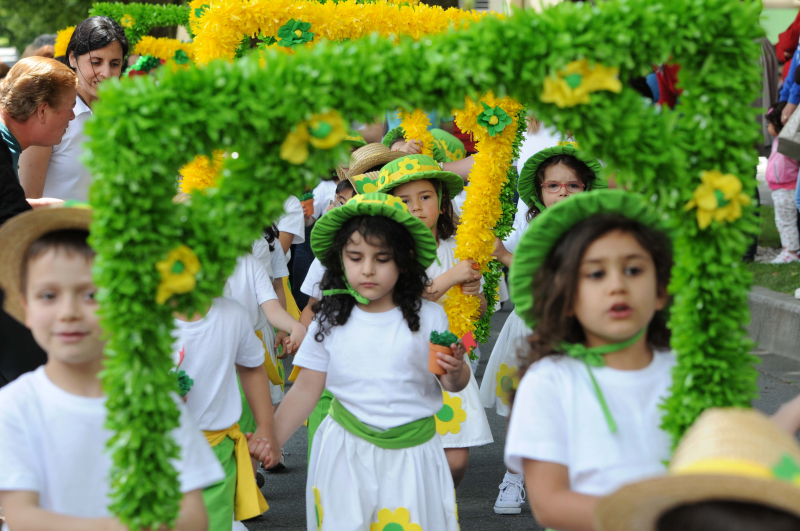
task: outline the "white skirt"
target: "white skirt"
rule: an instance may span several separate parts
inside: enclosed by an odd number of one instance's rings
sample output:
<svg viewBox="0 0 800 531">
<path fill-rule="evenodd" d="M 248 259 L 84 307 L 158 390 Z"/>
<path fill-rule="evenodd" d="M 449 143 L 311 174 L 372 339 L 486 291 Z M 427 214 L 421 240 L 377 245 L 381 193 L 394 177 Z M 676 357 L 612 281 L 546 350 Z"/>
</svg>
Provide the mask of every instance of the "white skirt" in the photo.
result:
<svg viewBox="0 0 800 531">
<path fill-rule="evenodd" d="M 383 524 L 395 523 L 399 529 L 422 529 L 428 531 L 459 531 L 455 498 L 455 491 L 450 470 L 438 436 L 419 446 L 403 449 L 383 449 L 345 430 L 332 417 L 326 417 L 315 434 L 308 470 L 306 497 L 307 531 L 366 531 L 370 529 L 384 529 Z"/>
<path fill-rule="evenodd" d="M 519 361 L 517 355 L 519 348 L 524 346 L 524 341 L 532 332 L 515 312 L 511 312 L 504 325 L 494 347 L 485 371 L 480 390 L 480 394 L 483 406 L 488 408 L 495 407 L 498 415 L 508 417 L 510 413 L 509 386 L 518 383 L 518 373 Z"/>
<path fill-rule="evenodd" d="M 465 448 L 489 444 L 493 442 L 492 434 L 484 408 L 481 402 L 480 392 L 474 374 L 470 370 L 470 379 L 466 388 L 459 392 L 453 393 L 443 390 L 444 407 L 436 415 L 436 429 L 441 436 L 443 448 Z"/>
<path fill-rule="evenodd" d="M 282 361 L 277 358 L 276 350 L 273 348 L 276 337 L 277 337 L 273 327 L 268 324 L 261 329 L 261 330 L 267 350 L 265 354 L 270 356 L 276 367 L 283 376 L 284 382 L 285 384 L 287 376 L 284 372 Z M 280 385 L 274 384 L 270 380 L 269 384 L 271 398 L 273 406 L 279 404 L 282 400 L 285 394 L 284 389 L 282 389 Z"/>
</svg>

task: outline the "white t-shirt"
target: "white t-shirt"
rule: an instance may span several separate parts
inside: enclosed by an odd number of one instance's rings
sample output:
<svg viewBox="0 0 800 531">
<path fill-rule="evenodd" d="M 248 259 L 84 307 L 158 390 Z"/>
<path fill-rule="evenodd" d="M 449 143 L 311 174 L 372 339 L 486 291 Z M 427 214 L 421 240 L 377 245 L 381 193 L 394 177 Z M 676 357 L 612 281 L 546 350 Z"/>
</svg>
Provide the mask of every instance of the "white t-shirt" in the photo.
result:
<svg viewBox="0 0 800 531">
<path fill-rule="evenodd" d="M 521 216 L 515 216 L 511 232 L 503 243 L 503 245 L 510 253 L 514 253 L 517 246 L 522 236 L 529 224 L 524 214 Z"/>
<path fill-rule="evenodd" d="M 455 255 L 456 243 L 455 236 L 445 240 L 439 240 L 439 244 L 437 250 L 437 256 L 438 262 L 434 261 L 426 270 L 427 276 L 431 282 L 441 275 L 454 267 L 460 260 L 456 260 Z M 436 302 L 443 306 L 447 297 L 446 293 Z M 481 277 L 481 287 L 485 282 Z"/>
<path fill-rule="evenodd" d="M 463 205 L 466 200 L 467 194 L 467 186 L 462 191 L 453 198 L 451 200 L 454 212 L 459 219 L 461 217 Z"/>
<path fill-rule="evenodd" d="M 88 191 L 91 180 L 91 174 L 81 161 L 80 158 L 83 154 L 82 144 L 88 140 L 84 132 L 85 123 L 92 117 L 92 110 L 77 96 L 74 109 L 75 119 L 70 122 L 60 144 L 53 147 L 47 171 L 43 193 L 43 197 L 51 197 L 65 200 L 88 201 Z"/>
<path fill-rule="evenodd" d="M 331 200 L 335 199 L 337 183 L 332 180 L 322 180 L 313 191 L 314 197 L 314 215 L 315 219 L 318 219 L 325 214 L 326 210 L 329 205 Z"/>
<path fill-rule="evenodd" d="M 548 127 L 542 124 L 537 133 L 533 134 L 525 132 L 525 137 L 520 147 L 519 166 L 520 171 L 523 164 L 531 157 L 540 151 L 548 148 L 555 147 L 561 139 L 560 133 L 554 128 Z"/>
<path fill-rule="evenodd" d="M 319 300 L 323 297 L 322 293 L 321 284 L 326 269 L 316 257 L 311 265 L 301 286 L 300 291 L 306 295 Z"/>
<path fill-rule="evenodd" d="M 275 223 L 279 231 L 294 235 L 291 244 L 299 244 L 305 242 L 305 218 L 300 200 L 294 196 L 289 196 L 283 204 L 284 214 L 279 217 Z M 287 250 L 285 257 L 287 263 L 291 260 L 291 250 Z"/>
<path fill-rule="evenodd" d="M 109 517 L 109 476 L 113 458 L 105 446 L 113 434 L 104 427 L 106 416 L 106 397 L 91 398 L 74 395 L 58 387 L 47 376 L 43 366 L 33 372 L 25 374 L 0 390 L 0 490 L 30 491 L 39 493 L 39 506 L 43 509 L 68 516 L 88 518 Z M 209 486 L 223 479 L 225 474 L 207 442 L 176 394 L 174 398 L 180 413 L 180 425 L 171 432 L 180 449 L 180 457 L 171 462 L 178 472 L 181 492 L 185 493 Z M 8 531 L 8 526 L 3 525 L 3 531 Z"/>
<path fill-rule="evenodd" d="M 232 275 L 228 279 L 224 287 L 223 296 L 239 302 L 248 312 L 254 330 L 260 330 L 268 325 L 268 321 L 260 305 L 269 300 L 278 300 L 267 271 L 251 253 L 237 258 L 237 265 Z"/>
<path fill-rule="evenodd" d="M 270 250 L 269 244 L 264 237 L 261 237 L 252 244 L 252 253 L 264 267 L 272 280 L 289 276 L 289 272 L 287 267 L 284 253 L 282 251 L 281 245 L 277 238 L 273 242 L 274 249 Z"/>
<path fill-rule="evenodd" d="M 630 483 L 666 473 L 664 462 L 670 459 L 671 438 L 660 428 L 663 412 L 658 406 L 668 395 L 672 381 L 671 370 L 676 362 L 673 352 L 656 352 L 649 366 L 641 370 L 625 371 L 605 367 L 591 368 L 618 428 L 614 435 L 610 432 L 585 364 L 569 356 L 546 357 L 531 366 L 520 383 L 511 415 L 505 451 L 505 461 L 510 470 L 522 473 L 522 458 L 561 464 L 568 467 L 571 490 L 588 495 L 605 496 Z"/>
<path fill-rule="evenodd" d="M 350 412 L 367 425 L 381 429 L 388 429 L 434 415 L 440 410 L 443 404 L 441 388 L 435 376 L 428 369 L 429 338 L 432 331 L 444 331 L 449 329 L 446 315 L 441 307 L 423 299 L 420 314 L 420 331 L 411 332 L 399 308 L 380 313 L 370 313 L 354 307 L 346 325 L 333 327 L 321 344 L 314 337 L 319 328 L 319 320 L 312 321 L 307 335 L 294 359 L 294 365 L 327 373 L 326 387 Z"/>
<path fill-rule="evenodd" d="M 214 431 L 228 428 L 239 421 L 242 412 L 241 399 L 238 388 L 235 364 L 247 367 L 257 367 L 263 365 L 265 358 L 264 346 L 254 333 L 248 312 L 237 302 L 223 297 L 215 299 L 204 319 L 194 322 L 175 321 L 173 352 L 174 363 L 178 364 L 183 350 L 184 358 L 180 366 L 195 383 L 186 396 L 186 406 L 200 428 L 206 431 Z"/>
</svg>

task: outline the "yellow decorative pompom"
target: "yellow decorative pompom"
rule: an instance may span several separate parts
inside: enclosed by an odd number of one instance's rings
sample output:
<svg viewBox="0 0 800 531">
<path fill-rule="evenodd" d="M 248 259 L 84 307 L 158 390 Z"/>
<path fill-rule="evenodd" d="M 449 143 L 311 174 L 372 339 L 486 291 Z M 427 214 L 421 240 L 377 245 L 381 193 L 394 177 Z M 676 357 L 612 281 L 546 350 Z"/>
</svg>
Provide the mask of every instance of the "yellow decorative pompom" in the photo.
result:
<svg viewBox="0 0 800 531">
<path fill-rule="evenodd" d="M 122 18 L 120 20 L 120 25 L 125 28 L 132 28 L 135 24 L 136 22 L 134 18 L 129 14 L 124 14 Z"/>
<path fill-rule="evenodd" d="M 182 42 L 176 39 L 164 38 L 158 38 L 150 36 L 143 36 L 133 49 L 132 53 L 138 55 L 149 55 L 165 61 L 169 61 L 174 58 L 176 51 L 181 50 L 188 55 L 190 59 L 194 60 L 193 44 Z"/>
<path fill-rule="evenodd" d="M 190 193 L 197 188 L 201 190 L 216 186 L 216 181 L 221 171 L 224 158 L 224 151 L 220 150 L 216 150 L 212 152 L 212 161 L 206 155 L 197 155 L 195 159 L 184 166 L 179 171 L 181 178 L 181 183 L 180 188 L 183 193 Z"/>
<path fill-rule="evenodd" d="M 518 387 L 519 383 L 519 370 L 515 367 L 511 367 L 504 363 L 502 363 L 499 368 L 496 377 L 497 386 L 496 387 L 496 395 L 502 400 L 503 404 L 508 405 L 510 401 L 510 393 Z"/>
<path fill-rule="evenodd" d="M 685 206 L 686 211 L 697 208 L 697 222 L 700 229 L 706 229 L 714 219 L 719 222 L 733 222 L 742 216 L 742 205 L 750 205 L 750 197 L 742 192 L 742 184 L 739 178 L 731 174 L 723 174 L 717 170 L 703 172 L 701 178 L 702 182 L 693 193 L 693 198 Z"/>
<path fill-rule="evenodd" d="M 156 268 L 161 276 L 161 281 L 158 287 L 156 298 L 157 304 L 164 304 L 172 295 L 191 292 L 195 288 L 196 282 L 195 276 L 201 269 L 200 263 L 195 253 L 187 246 L 182 244 L 168 252 L 166 259 L 156 263 Z"/>
<path fill-rule="evenodd" d="M 388 508 L 381 509 L 378 513 L 378 522 L 371 523 L 369 531 L 423 531 L 421 525 L 410 522 L 410 514 L 407 508 L 400 507 L 393 512 Z"/>
<path fill-rule="evenodd" d="M 304 164 L 309 155 L 308 144 L 318 149 L 328 150 L 340 144 L 346 137 L 348 133 L 345 122 L 337 111 L 332 110 L 327 112 L 313 115 L 310 120 L 301 122 L 289 133 L 281 146 L 280 157 L 295 165 Z"/>
<path fill-rule="evenodd" d="M 321 531 L 322 527 L 323 519 L 323 509 L 321 504 L 320 491 L 316 487 L 312 487 L 314 495 L 315 511 L 316 520 L 317 524 L 317 530 Z"/>
<path fill-rule="evenodd" d="M 57 34 L 54 46 L 54 56 L 56 57 L 65 56 L 69 42 L 76 27 L 77 26 L 71 26 L 57 32 Z"/>
<path fill-rule="evenodd" d="M 544 89 L 540 98 L 543 103 L 554 103 L 561 108 L 574 106 L 580 104 L 588 104 L 590 100 L 590 93 L 600 91 L 609 91 L 617 93 L 621 92 L 623 86 L 618 78 L 619 69 L 615 67 L 605 67 L 601 65 L 590 66 L 588 60 L 582 59 L 570 63 L 554 76 L 546 78 L 544 82 Z"/>
<path fill-rule="evenodd" d="M 435 415 L 436 430 L 440 435 L 444 435 L 449 432 L 455 434 L 459 433 L 461 428 L 461 424 L 467 419 L 467 414 L 462 407 L 462 400 L 459 396 L 451 397 L 447 391 L 443 391 L 443 408 Z"/>
<path fill-rule="evenodd" d="M 404 131 L 404 139 L 407 141 L 412 140 L 417 140 L 423 143 L 421 154 L 426 155 L 433 156 L 434 136 L 428 129 L 431 124 L 427 115 L 423 110 L 417 109 L 410 113 L 400 110 L 398 112 L 397 117 L 401 119 L 401 126 Z"/>
</svg>

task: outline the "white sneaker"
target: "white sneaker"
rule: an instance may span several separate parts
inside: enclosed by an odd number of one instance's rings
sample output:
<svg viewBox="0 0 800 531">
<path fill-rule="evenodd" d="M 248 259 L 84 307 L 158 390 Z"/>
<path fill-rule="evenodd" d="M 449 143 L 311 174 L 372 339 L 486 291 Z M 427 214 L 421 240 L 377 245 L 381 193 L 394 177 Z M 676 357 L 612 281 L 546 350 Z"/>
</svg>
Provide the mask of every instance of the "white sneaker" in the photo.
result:
<svg viewBox="0 0 800 531">
<path fill-rule="evenodd" d="M 792 252 L 785 249 L 783 249 L 779 255 L 769 263 L 774 264 L 783 264 L 796 262 L 800 262 L 800 258 L 797 253 Z"/>
<path fill-rule="evenodd" d="M 521 514 L 521 506 L 526 496 L 524 485 L 524 478 L 520 476 L 519 480 L 509 479 L 507 475 L 499 487 L 500 491 L 494 507 L 494 512 L 499 515 L 506 514 Z"/>
</svg>

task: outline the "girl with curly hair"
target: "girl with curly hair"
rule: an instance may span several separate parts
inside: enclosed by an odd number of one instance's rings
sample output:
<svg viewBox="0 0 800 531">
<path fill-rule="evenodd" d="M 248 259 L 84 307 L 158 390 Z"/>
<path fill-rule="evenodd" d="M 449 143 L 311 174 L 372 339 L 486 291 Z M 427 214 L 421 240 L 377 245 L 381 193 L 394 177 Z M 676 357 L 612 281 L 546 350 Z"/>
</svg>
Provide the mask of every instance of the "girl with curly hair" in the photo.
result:
<svg viewBox="0 0 800 531">
<path fill-rule="evenodd" d="M 322 283 L 323 297 L 314 308 L 316 315 L 293 363 L 303 368 L 276 414 L 276 441 L 251 440 L 251 450 L 269 467 L 270 444 L 283 445 L 313 411 L 325 387 L 333 395 L 328 416 L 319 427 L 313 441 L 306 489 L 307 529 L 363 529 L 394 518 L 429 529 L 456 531 L 458 527 L 453 483 L 433 417 L 443 406 L 441 386 L 454 393 L 466 387 L 470 374 L 463 359 L 464 348 L 452 343 L 453 355 L 439 353 L 437 361 L 444 374 L 436 377 L 428 368 L 430 333 L 447 331 L 448 323 L 444 310 L 423 298 L 427 282 L 425 269 L 435 258 L 436 244 L 426 226 L 409 213 L 404 203 L 386 194 L 371 193 L 356 196 L 345 205 L 332 210 L 318 220 L 312 232 L 312 250 L 326 268 Z"/>
</svg>

